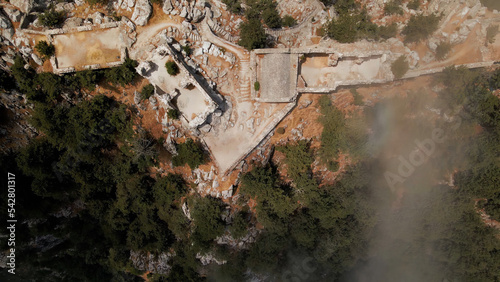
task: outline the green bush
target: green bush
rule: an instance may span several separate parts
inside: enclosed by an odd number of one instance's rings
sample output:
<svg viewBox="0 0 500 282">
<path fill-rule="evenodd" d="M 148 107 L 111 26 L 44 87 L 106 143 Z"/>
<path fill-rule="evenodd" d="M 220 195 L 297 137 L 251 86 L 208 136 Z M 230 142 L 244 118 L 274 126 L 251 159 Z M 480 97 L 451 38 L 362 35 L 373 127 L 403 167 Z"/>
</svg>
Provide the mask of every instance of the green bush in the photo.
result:
<svg viewBox="0 0 500 282">
<path fill-rule="evenodd" d="M 166 69 L 167 69 L 167 73 L 170 75 L 175 76 L 180 72 L 178 65 L 173 61 L 167 61 L 165 65 Z"/>
<path fill-rule="evenodd" d="M 397 60 L 393 62 L 391 66 L 391 70 L 397 80 L 403 77 L 409 69 L 409 65 L 404 55 L 401 55 Z"/>
<path fill-rule="evenodd" d="M 266 41 L 267 37 L 264 29 L 259 19 L 251 18 L 240 25 L 240 39 L 238 43 L 239 45 L 244 47 L 248 50 L 251 50 L 261 48 L 266 48 Z"/>
<path fill-rule="evenodd" d="M 423 16 L 425 15 L 413 15 L 410 19 L 407 25 L 403 29 L 402 33 L 405 37 L 405 43 L 414 43 L 419 42 L 428 38 L 433 32 L 437 30 L 438 26 L 441 16 L 433 15 Z"/>
<path fill-rule="evenodd" d="M 388 39 L 396 36 L 397 34 L 397 24 L 395 23 L 393 23 L 387 26 L 379 26 L 378 31 L 378 36 L 382 39 Z"/>
<path fill-rule="evenodd" d="M 206 157 L 205 153 L 201 144 L 197 142 L 195 142 L 191 139 L 187 139 L 185 143 L 181 143 L 176 146 L 178 155 L 173 157 L 172 162 L 174 166 L 182 166 L 188 164 L 191 169 L 193 169 L 206 162 Z"/>
<path fill-rule="evenodd" d="M 481 4 L 486 7 L 490 10 L 495 10 L 500 11 L 500 2 L 497 0 L 480 0 Z"/>
<path fill-rule="evenodd" d="M 436 57 L 438 60 L 442 60 L 445 59 L 445 58 L 450 51 L 452 47 L 453 46 L 449 43 L 445 42 L 442 42 L 437 46 L 436 51 Z"/>
<path fill-rule="evenodd" d="M 57 12 L 54 8 L 52 8 L 39 15 L 38 19 L 41 25 L 52 28 L 61 25 L 64 21 L 64 14 L 61 10 L 61 12 Z"/>
<path fill-rule="evenodd" d="M 260 89 L 260 85 L 259 81 L 257 81 L 254 83 L 254 87 L 255 91 L 259 91 Z"/>
<path fill-rule="evenodd" d="M 175 109 L 169 109 L 167 113 L 167 115 L 169 119 L 173 119 L 175 120 L 179 119 L 180 115 L 180 114 L 179 110 Z"/>
<path fill-rule="evenodd" d="M 280 28 L 282 25 L 282 20 L 275 6 L 271 6 L 267 8 L 262 12 L 262 18 L 265 24 L 270 28 Z"/>
<path fill-rule="evenodd" d="M 50 44 L 43 40 L 40 40 L 35 46 L 35 48 L 40 54 L 44 60 L 48 59 L 54 55 L 55 53 L 55 47 L 52 43 Z"/>
<path fill-rule="evenodd" d="M 241 14 L 242 11 L 241 2 L 240 0 L 224 0 L 222 1 L 227 7 L 228 11 L 229 11 L 234 14 Z"/>
<path fill-rule="evenodd" d="M 368 39 L 379 39 L 379 29 L 377 25 L 372 23 L 365 10 L 362 11 L 342 14 L 336 19 L 331 20 L 326 26 L 324 30 L 329 37 L 334 39 L 341 43 L 351 43 L 363 38 Z"/>
<path fill-rule="evenodd" d="M 287 27 L 291 27 L 296 25 L 297 23 L 295 19 L 291 16 L 290 15 L 286 15 L 283 17 L 282 24 L 283 26 Z"/>
<path fill-rule="evenodd" d="M 409 2 L 407 6 L 410 9 L 414 10 L 418 10 L 418 9 L 420 6 L 420 0 L 413 0 Z"/>
<path fill-rule="evenodd" d="M 137 62 L 128 58 L 124 62 L 121 66 L 110 68 L 105 71 L 105 77 L 107 81 L 115 85 L 119 85 L 124 86 L 128 84 L 132 83 L 137 74 L 134 68 L 137 66 Z"/>
<path fill-rule="evenodd" d="M 401 4 L 401 0 L 393 0 L 385 4 L 384 10 L 384 14 L 387 15 L 392 15 L 394 14 L 403 15 L 403 10 L 400 6 Z"/>
<path fill-rule="evenodd" d="M 352 88 L 350 91 L 353 96 L 353 101 L 354 105 L 360 106 L 364 105 L 363 98 L 357 91 L 356 89 Z"/>
<path fill-rule="evenodd" d="M 499 26 L 497 25 L 491 25 L 486 28 L 487 33 L 486 37 L 487 43 L 493 44 L 495 40 L 495 38 L 499 31 Z"/>
<path fill-rule="evenodd" d="M 248 219 L 249 215 L 248 211 L 239 211 L 234 215 L 233 220 L 230 226 L 229 227 L 229 231 L 230 231 L 233 238 L 237 239 L 241 238 L 246 235 L 248 227 L 248 222 L 247 217 Z"/>
<path fill-rule="evenodd" d="M 146 100 L 150 98 L 154 93 L 155 88 L 154 87 L 152 84 L 148 84 L 143 87 L 141 91 L 141 98 L 142 100 Z"/>
<path fill-rule="evenodd" d="M 279 134 L 284 134 L 285 132 L 285 128 L 281 127 L 277 128 L 276 132 Z"/>
<path fill-rule="evenodd" d="M 192 54 L 192 50 L 190 46 L 189 45 L 185 45 L 181 47 L 184 52 L 185 52 L 187 56 L 190 56 Z"/>
</svg>

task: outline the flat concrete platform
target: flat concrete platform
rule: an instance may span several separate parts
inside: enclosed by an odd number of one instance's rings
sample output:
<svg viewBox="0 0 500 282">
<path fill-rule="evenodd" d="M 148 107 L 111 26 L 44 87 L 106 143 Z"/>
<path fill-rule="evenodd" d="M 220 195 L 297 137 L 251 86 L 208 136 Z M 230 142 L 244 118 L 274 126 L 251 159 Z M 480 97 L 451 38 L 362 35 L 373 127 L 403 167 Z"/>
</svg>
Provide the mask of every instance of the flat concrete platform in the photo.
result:
<svg viewBox="0 0 500 282">
<path fill-rule="evenodd" d="M 258 56 L 258 60 L 257 64 L 258 68 L 257 79 L 260 84 L 260 90 L 257 94 L 257 100 L 261 102 L 290 102 L 296 95 L 296 82 L 298 62 L 297 61 L 297 55 L 288 53 L 271 53 Z"/>
</svg>

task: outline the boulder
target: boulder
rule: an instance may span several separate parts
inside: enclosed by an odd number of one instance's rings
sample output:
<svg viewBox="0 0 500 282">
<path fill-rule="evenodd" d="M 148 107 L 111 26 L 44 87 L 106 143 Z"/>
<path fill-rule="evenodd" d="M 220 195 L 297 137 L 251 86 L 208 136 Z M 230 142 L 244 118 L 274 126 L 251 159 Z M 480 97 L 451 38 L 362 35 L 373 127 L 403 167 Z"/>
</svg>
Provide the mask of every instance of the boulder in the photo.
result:
<svg viewBox="0 0 500 282">
<path fill-rule="evenodd" d="M 43 60 L 40 59 L 36 54 L 32 53 L 31 56 L 34 62 L 38 64 L 39 65 L 43 65 Z"/>
<path fill-rule="evenodd" d="M 152 7 L 148 0 L 138 0 L 135 5 L 135 8 L 131 20 L 137 25 L 142 26 L 146 25 L 148 20 L 151 15 L 152 11 Z"/>
<path fill-rule="evenodd" d="M 165 0 L 163 5 L 163 9 L 164 13 L 168 15 L 168 14 L 172 13 L 171 12 L 174 8 L 170 0 Z"/>
<path fill-rule="evenodd" d="M 9 18 L 2 13 L 0 13 L 0 27 L 1 35 L 7 39 L 7 40 L 12 41 L 12 37 L 14 34 L 14 29 L 11 23 Z"/>
<path fill-rule="evenodd" d="M 206 133 L 210 132 L 211 128 L 211 125 L 209 124 L 204 124 L 203 126 L 199 127 L 199 129 L 202 133 Z"/>
<path fill-rule="evenodd" d="M 83 6 L 81 5 L 85 4 L 85 0 L 76 0 L 74 1 L 76 6 Z"/>
<path fill-rule="evenodd" d="M 92 14 L 92 17 L 95 24 L 102 24 L 104 20 L 104 14 L 103 14 L 99 12 L 94 12 L 96 13 Z"/>
<path fill-rule="evenodd" d="M 72 18 L 68 18 L 64 23 L 64 28 L 73 28 L 78 27 L 82 25 L 84 20 L 82 18 L 74 17 Z"/>
<path fill-rule="evenodd" d="M 26 13 L 30 12 L 32 10 L 34 2 L 34 0 L 10 0 L 10 3 L 14 6 L 18 8 L 21 12 Z"/>
<path fill-rule="evenodd" d="M 20 22 L 22 17 L 22 13 L 19 10 L 15 9 L 8 8 L 4 8 L 4 10 L 5 12 L 12 22 Z"/>
<path fill-rule="evenodd" d="M 195 8 L 194 10 L 193 8 L 192 17 L 192 21 L 196 23 L 200 21 L 203 18 L 204 14 L 205 13 L 200 10 Z"/>
</svg>

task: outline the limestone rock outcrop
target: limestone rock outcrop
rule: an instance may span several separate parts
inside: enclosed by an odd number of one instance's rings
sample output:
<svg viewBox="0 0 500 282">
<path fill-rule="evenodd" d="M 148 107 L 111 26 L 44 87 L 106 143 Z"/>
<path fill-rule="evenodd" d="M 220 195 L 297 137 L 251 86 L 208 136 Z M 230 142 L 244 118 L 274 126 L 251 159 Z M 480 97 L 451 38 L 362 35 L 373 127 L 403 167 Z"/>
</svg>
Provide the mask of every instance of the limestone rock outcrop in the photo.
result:
<svg viewBox="0 0 500 282">
<path fill-rule="evenodd" d="M 149 1 L 150 0 L 137 0 L 131 20 L 137 25 L 142 26 L 146 25 L 147 22 L 152 13 L 152 7 Z"/>
</svg>

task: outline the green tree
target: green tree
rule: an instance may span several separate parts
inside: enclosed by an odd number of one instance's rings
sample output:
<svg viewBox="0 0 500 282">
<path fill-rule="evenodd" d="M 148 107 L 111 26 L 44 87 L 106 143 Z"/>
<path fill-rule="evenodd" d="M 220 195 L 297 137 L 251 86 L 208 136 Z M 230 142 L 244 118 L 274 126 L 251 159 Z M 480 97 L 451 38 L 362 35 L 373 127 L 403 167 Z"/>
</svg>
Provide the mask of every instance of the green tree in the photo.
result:
<svg viewBox="0 0 500 282">
<path fill-rule="evenodd" d="M 391 70 L 394 75 L 395 78 L 398 79 L 402 78 L 406 73 L 409 69 L 409 65 L 404 55 L 401 55 L 399 58 L 394 61 L 391 65 Z"/>
<path fill-rule="evenodd" d="M 193 235 L 195 242 L 203 244 L 211 241 L 223 234 L 225 225 L 221 217 L 221 214 L 223 210 L 223 203 L 218 199 L 210 197 L 202 197 L 193 199 L 190 205 L 192 217 L 196 227 Z"/>
<path fill-rule="evenodd" d="M 280 28 L 282 25 L 282 20 L 277 10 L 275 5 L 272 5 L 264 10 L 262 13 L 262 17 L 265 24 L 270 28 Z"/>
<path fill-rule="evenodd" d="M 291 27 L 296 25 L 297 23 L 295 19 L 291 16 L 289 15 L 285 15 L 283 18 L 282 22 L 283 26 L 287 27 Z"/>
<path fill-rule="evenodd" d="M 169 119 L 178 120 L 180 117 L 180 113 L 178 109 L 169 109 L 167 112 L 167 116 Z"/>
<path fill-rule="evenodd" d="M 180 73 L 178 72 L 180 71 L 178 65 L 173 61 L 167 61 L 165 65 L 168 74 L 174 76 L 175 76 Z"/>
<path fill-rule="evenodd" d="M 405 37 L 405 43 L 416 43 L 426 39 L 436 31 L 438 27 L 438 24 L 442 16 L 433 15 L 433 14 L 426 16 L 421 14 L 419 15 L 413 15 L 410 19 L 407 25 L 403 29 L 402 33 Z"/>
<path fill-rule="evenodd" d="M 46 41 L 42 40 L 35 45 L 35 49 L 39 52 L 43 59 L 46 60 L 55 55 L 55 47 L 52 43 L 48 44 Z"/>
<path fill-rule="evenodd" d="M 152 84 L 148 84 L 144 86 L 141 91 L 141 98 L 142 100 L 146 100 L 150 98 L 154 93 L 155 88 L 154 87 Z"/>
<path fill-rule="evenodd" d="M 174 166 L 181 166 L 187 163 L 191 169 L 193 169 L 206 162 L 206 157 L 205 153 L 201 144 L 197 142 L 195 142 L 191 139 L 187 139 L 186 142 L 176 145 L 177 149 L 178 155 L 173 157 L 172 162 Z"/>
<path fill-rule="evenodd" d="M 445 42 L 442 42 L 437 46 L 436 51 L 436 57 L 438 60 L 442 60 L 445 59 L 445 58 L 450 51 L 452 47 L 453 46 L 449 43 Z"/>
<path fill-rule="evenodd" d="M 41 25 L 52 28 L 56 27 L 60 25 L 64 22 L 64 16 L 65 18 L 64 12 L 60 11 L 60 12 L 57 11 L 52 7 L 39 15 L 38 19 Z"/>
<path fill-rule="evenodd" d="M 266 48 L 266 39 L 267 37 L 263 27 L 259 19 L 250 18 L 250 19 L 240 24 L 240 39 L 238 43 L 239 45 L 244 47 L 248 50 L 251 50 L 261 48 Z"/>
</svg>

